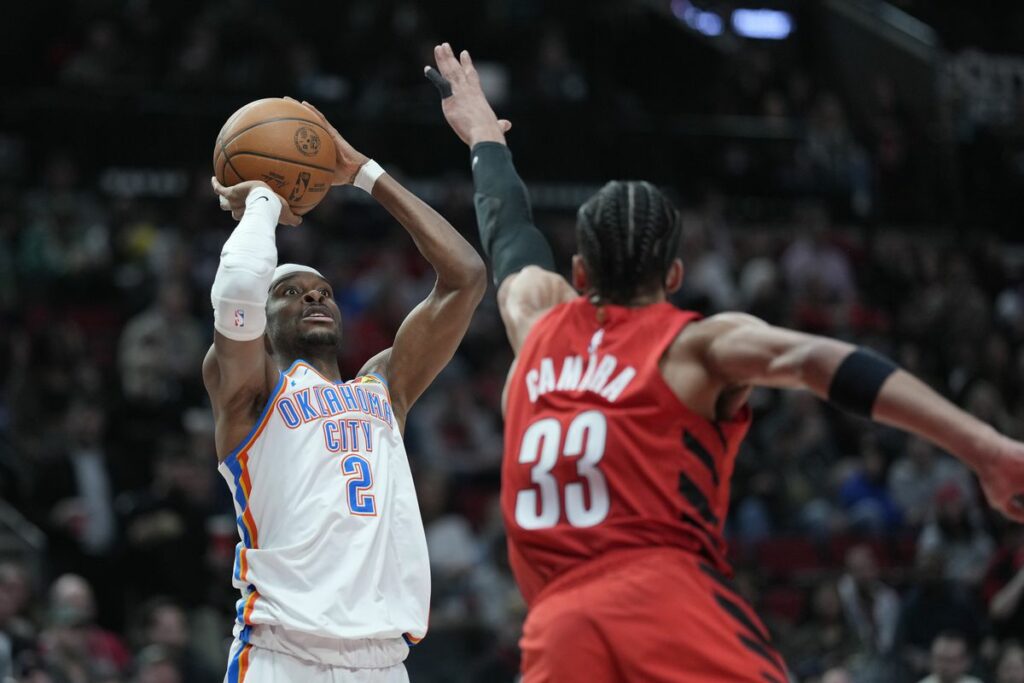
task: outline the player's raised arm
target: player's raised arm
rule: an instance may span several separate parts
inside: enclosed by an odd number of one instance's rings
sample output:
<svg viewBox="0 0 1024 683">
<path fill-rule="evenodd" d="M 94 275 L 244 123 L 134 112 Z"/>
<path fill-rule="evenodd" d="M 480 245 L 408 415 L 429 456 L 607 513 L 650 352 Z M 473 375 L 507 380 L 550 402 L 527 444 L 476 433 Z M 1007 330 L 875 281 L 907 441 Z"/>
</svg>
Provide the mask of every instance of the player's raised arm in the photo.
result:
<svg viewBox="0 0 1024 683">
<path fill-rule="evenodd" d="M 1016 521 L 1024 521 L 1024 445 L 1005 437 L 945 399 L 917 378 L 877 354 L 839 341 L 770 326 L 752 317 L 740 314 L 722 314 L 692 326 L 693 343 L 699 357 L 722 384 L 730 386 L 755 385 L 806 389 L 843 409 L 920 436 L 959 458 L 977 473 L 991 505 Z M 685 332 L 679 342 L 686 344 Z"/>
<path fill-rule="evenodd" d="M 378 164 L 354 149 L 313 106 L 304 102 L 322 121 L 331 134 L 338 152 L 338 168 L 335 184 L 350 183 L 368 192 L 407 230 L 420 252 L 435 269 L 437 279 L 431 293 L 410 312 L 399 328 L 392 347 L 367 362 L 362 372 L 379 372 L 387 378 L 393 407 L 401 426 L 410 407 L 451 359 L 467 329 L 472 316 L 486 289 L 486 271 L 483 262 L 469 243 L 439 214 L 386 173 Z"/>
<path fill-rule="evenodd" d="M 474 201 L 483 250 L 491 263 L 495 282 L 498 286 L 498 303 L 513 350 L 517 352 L 533 323 L 545 312 L 555 305 L 575 296 L 575 292 L 567 281 L 556 273 L 550 246 L 534 223 L 528 193 L 514 166 L 504 135 L 512 126 L 508 121 L 498 119 L 485 97 L 469 53 L 464 50 L 457 60 L 449 44 L 445 43 L 433 49 L 437 68 L 427 67 L 425 73 L 440 91 L 445 118 L 459 138 L 470 147 L 475 192 Z"/>
<path fill-rule="evenodd" d="M 203 363 L 203 379 L 211 400 L 216 422 L 217 455 L 222 458 L 243 439 L 254 423 L 276 377 L 276 371 L 268 356 L 263 339 L 266 322 L 265 307 L 272 275 L 277 262 L 275 231 L 279 222 L 297 226 L 300 221 L 265 183 L 256 180 L 224 188 L 214 177 L 211 181 L 223 209 L 228 210 L 239 223 L 223 246 L 219 265 L 211 291 L 215 327 L 214 342 Z"/>
</svg>

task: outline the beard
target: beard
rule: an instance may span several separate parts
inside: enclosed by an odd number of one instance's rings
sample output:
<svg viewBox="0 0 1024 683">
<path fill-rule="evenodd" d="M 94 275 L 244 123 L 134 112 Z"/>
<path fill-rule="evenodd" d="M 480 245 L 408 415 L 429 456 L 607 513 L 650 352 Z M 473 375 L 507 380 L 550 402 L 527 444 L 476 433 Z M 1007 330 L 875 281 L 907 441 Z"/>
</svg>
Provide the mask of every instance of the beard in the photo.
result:
<svg viewBox="0 0 1024 683">
<path fill-rule="evenodd" d="M 321 347 L 337 348 L 339 346 L 340 336 L 336 328 L 327 329 L 315 328 L 300 331 L 298 335 L 298 346 L 304 349 L 308 348 Z"/>
</svg>

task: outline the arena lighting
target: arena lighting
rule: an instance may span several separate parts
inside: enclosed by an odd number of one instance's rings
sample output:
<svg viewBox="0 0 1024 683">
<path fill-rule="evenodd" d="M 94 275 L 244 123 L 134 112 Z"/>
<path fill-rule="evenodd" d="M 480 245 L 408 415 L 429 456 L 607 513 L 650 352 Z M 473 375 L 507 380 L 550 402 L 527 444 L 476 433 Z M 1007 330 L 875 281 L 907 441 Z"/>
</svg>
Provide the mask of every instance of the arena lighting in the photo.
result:
<svg viewBox="0 0 1024 683">
<path fill-rule="evenodd" d="M 754 39 L 779 40 L 787 38 L 792 32 L 793 22 L 790 14 L 783 11 L 768 9 L 737 9 L 732 13 L 731 22 L 734 31 L 741 36 Z"/>
<path fill-rule="evenodd" d="M 670 5 L 673 15 L 692 29 L 707 36 L 720 36 L 724 29 L 723 18 L 714 12 L 704 11 L 694 6 L 687 0 L 672 0 Z"/>
</svg>

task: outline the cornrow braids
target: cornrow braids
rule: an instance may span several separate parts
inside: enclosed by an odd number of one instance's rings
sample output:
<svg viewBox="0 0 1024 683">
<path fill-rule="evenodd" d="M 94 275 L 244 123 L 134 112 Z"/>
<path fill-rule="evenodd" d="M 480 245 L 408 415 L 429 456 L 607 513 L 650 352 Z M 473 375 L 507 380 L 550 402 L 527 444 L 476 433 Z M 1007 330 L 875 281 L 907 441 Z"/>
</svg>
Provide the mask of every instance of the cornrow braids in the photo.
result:
<svg viewBox="0 0 1024 683">
<path fill-rule="evenodd" d="M 679 214 L 669 199 L 653 185 L 645 181 L 610 181 L 580 207 L 577 216 L 577 241 L 593 288 L 598 300 L 626 306 L 640 294 L 662 286 L 670 265 L 677 254 L 681 230 Z"/>
</svg>

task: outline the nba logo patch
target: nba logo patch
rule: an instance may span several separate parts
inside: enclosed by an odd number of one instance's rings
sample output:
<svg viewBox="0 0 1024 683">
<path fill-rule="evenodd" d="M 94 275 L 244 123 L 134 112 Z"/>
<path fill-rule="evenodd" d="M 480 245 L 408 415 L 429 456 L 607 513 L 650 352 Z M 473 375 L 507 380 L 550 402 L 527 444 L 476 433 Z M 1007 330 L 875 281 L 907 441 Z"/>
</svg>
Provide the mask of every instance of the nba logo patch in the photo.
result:
<svg viewBox="0 0 1024 683">
<path fill-rule="evenodd" d="M 235 309 L 234 314 L 234 323 L 235 327 L 244 327 L 245 321 L 244 323 L 245 314 L 244 309 Z"/>
</svg>

